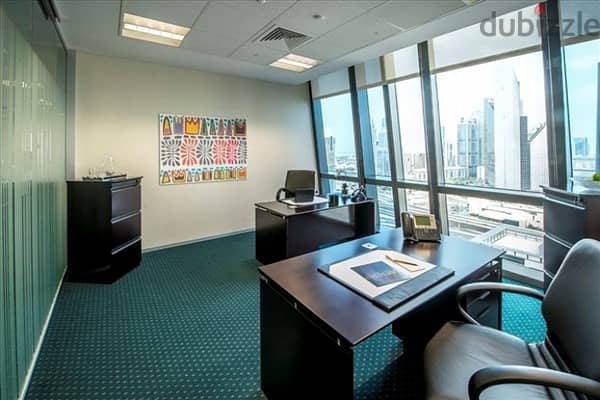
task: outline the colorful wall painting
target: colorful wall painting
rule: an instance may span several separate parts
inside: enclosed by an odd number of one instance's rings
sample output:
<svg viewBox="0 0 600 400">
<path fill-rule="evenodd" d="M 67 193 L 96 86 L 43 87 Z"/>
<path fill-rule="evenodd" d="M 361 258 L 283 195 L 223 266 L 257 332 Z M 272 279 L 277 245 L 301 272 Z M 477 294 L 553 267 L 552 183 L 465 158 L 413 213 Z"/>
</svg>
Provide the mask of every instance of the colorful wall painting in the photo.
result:
<svg viewBox="0 0 600 400">
<path fill-rule="evenodd" d="M 245 180 L 247 176 L 247 130 L 246 119 L 238 118 L 227 118 L 184 115 L 159 114 L 160 158 L 160 172 L 159 181 L 161 185 L 167 185 L 235 180 Z"/>
</svg>

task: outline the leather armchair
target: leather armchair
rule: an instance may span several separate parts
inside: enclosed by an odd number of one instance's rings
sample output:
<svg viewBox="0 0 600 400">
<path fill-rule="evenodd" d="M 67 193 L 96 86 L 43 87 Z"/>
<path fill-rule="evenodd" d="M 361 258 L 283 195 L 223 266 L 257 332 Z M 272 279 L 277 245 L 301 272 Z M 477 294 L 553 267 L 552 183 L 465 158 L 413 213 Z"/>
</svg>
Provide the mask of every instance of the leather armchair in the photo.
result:
<svg viewBox="0 0 600 400">
<path fill-rule="evenodd" d="M 431 400 L 522 399 L 567 399 L 600 398 L 600 294 L 600 242 L 590 239 L 583 239 L 570 250 L 545 295 L 531 288 L 500 283 L 475 283 L 462 286 L 457 293 L 458 309 L 468 323 L 451 322 L 445 325 L 429 342 L 425 351 L 425 371 L 427 398 Z M 466 294 L 484 291 L 498 291 L 515 293 L 536 298 L 542 301 L 542 313 L 547 324 L 547 337 L 542 343 L 529 343 L 506 333 L 482 326 L 462 308 L 462 300 Z"/>
</svg>

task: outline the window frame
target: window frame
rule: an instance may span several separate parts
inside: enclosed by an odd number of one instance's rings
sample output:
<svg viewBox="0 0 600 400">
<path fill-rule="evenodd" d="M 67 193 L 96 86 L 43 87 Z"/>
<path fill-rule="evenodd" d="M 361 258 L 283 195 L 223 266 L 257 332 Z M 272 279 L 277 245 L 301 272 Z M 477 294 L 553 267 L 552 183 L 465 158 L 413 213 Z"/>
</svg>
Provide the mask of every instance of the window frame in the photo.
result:
<svg viewBox="0 0 600 400">
<path fill-rule="evenodd" d="M 428 191 L 431 211 L 440 221 L 443 233 L 448 234 L 448 211 L 442 195 L 455 195 L 539 206 L 543 205 L 543 193 L 498 188 L 457 185 L 444 183 L 441 135 L 437 106 L 437 89 L 432 74 L 499 60 L 518 55 L 541 51 L 544 64 L 544 80 L 546 87 L 546 104 L 552 104 L 551 108 L 547 107 L 549 186 L 567 189 L 567 178 L 570 174 L 570 151 L 568 154 L 564 125 L 554 123 L 557 107 L 564 104 L 564 94 L 562 90 L 562 66 L 563 58 L 561 46 L 582 38 L 561 41 L 559 31 L 551 28 L 549 24 L 558 17 L 558 0 L 549 0 L 545 3 L 546 13 L 540 16 L 542 38 L 540 46 L 533 46 L 431 70 L 429 61 L 430 42 L 417 43 L 418 49 L 419 73 L 391 79 L 372 85 L 365 85 L 360 88 L 366 96 L 366 89 L 377 86 L 383 87 L 388 141 L 388 150 L 391 173 L 391 181 L 367 177 L 365 173 L 365 162 L 370 162 L 363 158 L 363 141 L 369 138 L 360 119 L 365 118 L 364 111 L 361 113 L 359 94 L 356 83 L 354 65 L 348 68 L 354 129 L 355 142 L 357 149 L 357 160 L 358 176 L 337 176 L 321 169 L 321 155 L 317 153 L 320 181 L 329 180 L 342 180 L 352 184 L 380 186 L 392 188 L 396 226 L 400 226 L 400 204 L 407 205 L 406 199 L 400 199 L 400 189 L 408 189 Z M 394 109 L 395 95 L 393 85 L 396 81 L 417 78 L 421 79 L 428 176 L 428 182 L 418 182 L 399 178 L 399 172 L 402 168 L 402 149 L 398 127 L 398 116 Z M 384 65 L 384 56 L 380 56 L 380 64 Z M 557 42 L 559 58 L 556 53 Z M 313 119 L 318 116 L 313 112 Z"/>
</svg>

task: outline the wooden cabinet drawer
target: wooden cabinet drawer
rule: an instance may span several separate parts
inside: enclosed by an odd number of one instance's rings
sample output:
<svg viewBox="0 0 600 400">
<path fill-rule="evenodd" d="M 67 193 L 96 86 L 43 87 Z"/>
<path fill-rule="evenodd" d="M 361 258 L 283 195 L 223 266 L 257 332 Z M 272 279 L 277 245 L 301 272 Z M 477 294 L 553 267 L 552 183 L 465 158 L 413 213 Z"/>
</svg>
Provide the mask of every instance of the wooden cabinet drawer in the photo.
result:
<svg viewBox="0 0 600 400">
<path fill-rule="evenodd" d="M 141 209 L 141 186 L 138 184 L 130 186 L 118 187 L 112 187 L 111 192 L 112 197 L 111 204 L 112 218 L 118 217 L 138 211 Z"/>
<path fill-rule="evenodd" d="M 482 324 L 488 326 L 500 329 L 500 316 L 501 294 L 498 292 L 482 291 L 480 292 L 474 292 L 465 296 L 465 304 L 467 312 Z M 499 282 L 501 278 L 500 264 L 497 264 L 492 267 L 484 274 L 477 279 L 477 282 Z"/>
<path fill-rule="evenodd" d="M 118 273 L 119 271 L 131 269 L 132 267 L 140 264 L 141 260 L 141 238 L 127 246 L 121 248 L 111 254 L 111 269 Z"/>
<path fill-rule="evenodd" d="M 544 230 L 558 238 L 572 245 L 583 238 L 583 228 L 585 224 L 585 208 L 582 204 L 575 202 L 571 203 L 561 199 L 546 197 L 544 200 Z"/>
<path fill-rule="evenodd" d="M 118 247 L 141 236 L 141 213 L 139 212 L 123 217 L 111 220 L 112 241 L 111 241 L 113 249 Z"/>
<path fill-rule="evenodd" d="M 552 234 L 546 233 L 544 239 L 544 270 L 552 277 L 555 275 L 564 259 L 570 248 L 570 247 L 556 238 Z"/>
</svg>

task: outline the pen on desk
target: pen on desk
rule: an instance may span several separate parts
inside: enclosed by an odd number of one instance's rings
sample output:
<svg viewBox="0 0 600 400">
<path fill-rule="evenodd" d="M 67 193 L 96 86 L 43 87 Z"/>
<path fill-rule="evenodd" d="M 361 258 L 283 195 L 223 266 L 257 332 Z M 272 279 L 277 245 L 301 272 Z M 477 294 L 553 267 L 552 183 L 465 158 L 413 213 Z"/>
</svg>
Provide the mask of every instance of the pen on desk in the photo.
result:
<svg viewBox="0 0 600 400">
<path fill-rule="evenodd" d="M 388 255 L 386 255 L 386 258 L 395 263 L 401 263 L 409 265 L 418 266 L 418 264 L 411 262 L 393 258 Z"/>
</svg>

